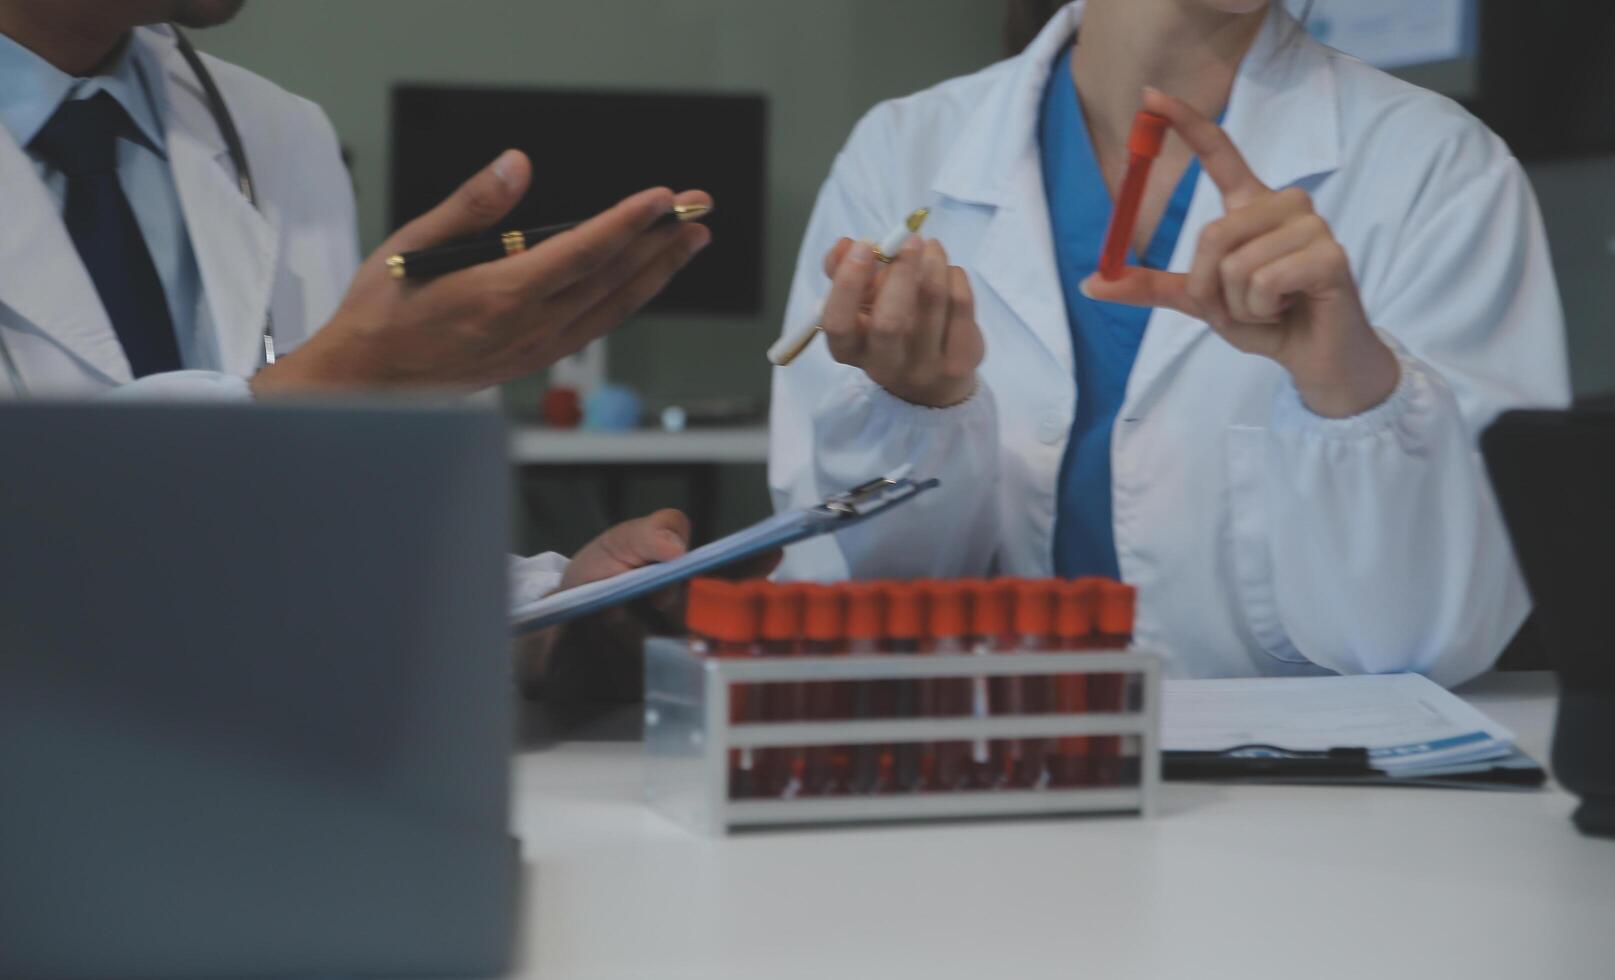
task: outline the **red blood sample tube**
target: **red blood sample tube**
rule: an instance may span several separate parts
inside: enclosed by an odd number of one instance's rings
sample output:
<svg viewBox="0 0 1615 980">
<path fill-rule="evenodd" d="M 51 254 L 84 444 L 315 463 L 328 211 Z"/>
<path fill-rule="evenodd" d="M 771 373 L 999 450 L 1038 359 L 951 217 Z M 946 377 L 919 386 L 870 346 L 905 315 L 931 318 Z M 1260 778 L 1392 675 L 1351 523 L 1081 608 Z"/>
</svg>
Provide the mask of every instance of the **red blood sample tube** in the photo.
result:
<svg viewBox="0 0 1615 980">
<path fill-rule="evenodd" d="M 877 582 L 855 582 L 844 585 L 841 590 L 845 598 L 845 631 L 848 654 L 854 656 L 875 655 L 881 653 L 885 616 L 883 587 Z M 891 782 L 891 748 L 876 744 L 864 744 L 853 751 L 851 789 L 853 793 L 870 794 L 879 792 Z M 889 682 L 857 681 L 850 685 L 850 717 L 857 720 L 891 717 L 892 690 Z M 888 760 L 883 770 L 882 759 Z"/>
<path fill-rule="evenodd" d="M 826 657 L 845 655 L 843 594 L 837 587 L 816 584 L 803 586 L 804 604 L 804 653 L 809 656 Z M 820 745 L 807 748 L 802 790 L 804 795 L 823 795 L 843 792 L 846 787 L 846 774 L 850 767 L 847 748 Z M 806 719 L 816 721 L 833 720 L 846 715 L 838 713 L 843 685 L 838 682 L 816 681 L 807 684 L 804 702 Z"/>
<path fill-rule="evenodd" d="M 1013 586 L 1009 579 L 971 582 L 971 629 L 977 654 L 1012 653 L 1018 649 L 1018 641 L 1012 630 Z M 1012 783 L 1019 757 L 1019 744 L 1016 740 L 998 739 L 988 744 L 978 743 L 974 748 L 975 784 L 982 788 Z M 988 681 L 984 678 L 977 680 L 974 695 L 978 703 L 977 714 L 1000 717 L 1020 715 L 1022 686 L 1017 677 L 995 677 Z"/>
<path fill-rule="evenodd" d="M 1059 581 L 1056 586 L 1056 632 L 1061 652 L 1084 650 L 1091 644 L 1097 611 L 1097 594 L 1087 581 Z M 1092 782 L 1092 739 L 1085 737 L 1064 737 L 1057 740 L 1057 751 L 1051 765 L 1051 784 L 1064 787 L 1088 785 Z M 1065 674 L 1056 679 L 1055 708 L 1062 715 L 1080 715 L 1088 710 L 1088 674 Z"/>
<path fill-rule="evenodd" d="M 1054 603 L 1055 583 L 1051 580 L 1032 580 L 1015 582 L 1014 629 L 1020 640 L 1020 649 L 1024 652 L 1042 652 L 1054 648 Z M 1047 784 L 1048 760 L 1054 748 L 1051 738 L 1022 739 L 1020 764 L 1014 784 L 1023 788 L 1039 788 Z M 1023 711 L 1027 714 L 1048 714 L 1054 708 L 1054 684 L 1052 678 L 1045 676 L 1022 677 L 1023 693 Z"/>
<path fill-rule="evenodd" d="M 926 625 L 925 652 L 935 655 L 960 655 L 968 650 L 969 614 L 969 592 L 963 583 L 956 581 L 932 581 L 924 586 L 926 598 Z M 971 685 L 968 677 L 947 677 L 922 682 L 923 714 L 928 717 L 962 718 L 971 715 Z M 944 791 L 958 790 L 966 784 L 969 774 L 970 745 L 962 740 L 938 743 L 935 750 L 935 766 L 927 788 Z"/>
<path fill-rule="evenodd" d="M 1112 281 L 1122 278 L 1130 250 L 1139 212 L 1154 160 L 1159 156 L 1170 123 L 1165 117 L 1142 110 L 1135 118 L 1128 142 L 1129 164 L 1119 191 L 1106 237 L 1099 267 L 1100 277 Z"/>
<path fill-rule="evenodd" d="M 1131 644 L 1135 618 L 1136 590 L 1132 587 L 1117 581 L 1100 580 L 1099 585 L 1097 624 L 1101 641 L 1110 649 L 1124 649 Z"/>
<path fill-rule="evenodd" d="M 1087 773 L 1089 784 L 1115 785 L 1119 777 L 1121 738 L 1114 736 L 1094 736 L 1088 740 L 1090 752 Z M 1108 641 L 1101 631 L 1106 590 L 1113 584 L 1107 579 L 1092 577 L 1078 580 L 1075 585 L 1085 593 L 1093 611 L 1092 629 L 1083 642 L 1083 648 L 1098 652 L 1114 652 L 1120 645 Z M 1088 674 L 1087 679 L 1087 710 L 1094 713 L 1113 713 L 1118 711 L 1118 694 L 1122 674 Z"/>
<path fill-rule="evenodd" d="M 1098 626 L 1100 644 L 1111 650 L 1122 650 L 1131 645 L 1135 618 L 1136 590 L 1132 587 L 1116 581 L 1104 581 L 1099 584 Z M 1136 737 L 1109 739 L 1111 763 L 1104 774 L 1108 782 L 1135 785 L 1139 777 L 1139 754 L 1141 747 Z M 1105 674 L 1104 710 L 1117 712 L 1136 711 L 1141 707 L 1142 691 L 1141 676 L 1136 674 Z"/>
<path fill-rule="evenodd" d="M 802 647 L 803 606 L 804 590 L 800 584 L 766 584 L 762 585 L 761 655 L 765 657 L 788 657 L 798 654 Z M 792 798 L 799 792 L 805 761 L 804 750 L 787 748 L 772 748 L 757 753 L 763 796 Z M 802 685 L 794 683 L 773 682 L 763 685 L 763 720 L 767 722 L 793 721 L 802 718 Z"/>
<path fill-rule="evenodd" d="M 921 587 L 915 583 L 893 582 L 884 586 L 885 610 L 884 649 L 887 654 L 918 655 L 924 630 L 924 596 Z M 925 751 L 919 743 L 908 742 L 895 745 L 892 789 L 902 792 L 916 791 L 924 785 Z M 893 718 L 920 718 L 921 702 L 921 682 L 913 680 L 900 680 L 893 683 L 894 702 L 892 713 Z"/>
<path fill-rule="evenodd" d="M 756 656 L 760 609 L 751 590 L 734 583 L 715 579 L 701 579 L 691 583 L 688 595 L 686 622 L 692 633 L 692 649 L 699 655 L 736 658 Z M 754 754 L 751 749 L 732 749 L 729 761 L 729 796 L 741 800 L 757 794 Z M 756 698 L 749 685 L 735 684 L 730 687 L 730 723 L 737 724 L 755 720 Z"/>
</svg>

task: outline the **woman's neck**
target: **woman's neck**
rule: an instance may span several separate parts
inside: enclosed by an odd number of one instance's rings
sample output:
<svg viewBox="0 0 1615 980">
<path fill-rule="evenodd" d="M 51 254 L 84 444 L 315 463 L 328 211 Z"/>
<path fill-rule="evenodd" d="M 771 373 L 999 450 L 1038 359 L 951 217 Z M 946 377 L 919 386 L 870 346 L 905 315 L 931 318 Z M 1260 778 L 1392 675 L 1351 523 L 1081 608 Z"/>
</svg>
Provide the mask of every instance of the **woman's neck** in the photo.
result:
<svg viewBox="0 0 1615 980">
<path fill-rule="evenodd" d="M 1218 115 L 1226 104 L 1240 64 L 1259 34 L 1268 11 L 1265 6 L 1249 13 L 1230 13 L 1214 10 L 1202 0 L 1089 0 L 1072 61 L 1075 81 L 1096 146 L 1103 152 L 1124 147 L 1145 86 L 1155 87 L 1184 100 L 1210 118 Z"/>
</svg>

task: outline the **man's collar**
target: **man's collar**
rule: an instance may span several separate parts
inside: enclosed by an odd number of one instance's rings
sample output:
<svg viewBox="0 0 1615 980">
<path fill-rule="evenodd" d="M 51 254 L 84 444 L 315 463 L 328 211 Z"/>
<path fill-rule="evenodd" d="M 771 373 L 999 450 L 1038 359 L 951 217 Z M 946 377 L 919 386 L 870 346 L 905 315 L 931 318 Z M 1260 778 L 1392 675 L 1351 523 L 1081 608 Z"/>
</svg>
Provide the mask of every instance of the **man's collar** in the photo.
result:
<svg viewBox="0 0 1615 980">
<path fill-rule="evenodd" d="M 146 145 L 160 154 L 165 153 L 166 137 L 162 120 L 165 109 L 161 66 L 145 46 L 137 43 L 132 36 L 126 40 L 101 73 L 88 78 L 75 78 L 9 37 L 0 34 L 0 123 L 26 148 L 64 102 L 72 99 L 87 98 L 103 90 L 116 99 L 129 115 Z"/>
</svg>

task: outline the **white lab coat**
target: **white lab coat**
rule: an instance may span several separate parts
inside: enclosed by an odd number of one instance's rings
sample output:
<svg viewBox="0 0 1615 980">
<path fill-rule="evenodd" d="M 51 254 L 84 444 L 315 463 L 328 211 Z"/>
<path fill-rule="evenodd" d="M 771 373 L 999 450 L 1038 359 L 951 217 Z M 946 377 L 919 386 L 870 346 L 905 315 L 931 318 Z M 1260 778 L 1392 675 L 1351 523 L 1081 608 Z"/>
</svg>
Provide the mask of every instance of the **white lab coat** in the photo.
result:
<svg viewBox="0 0 1615 980">
<path fill-rule="evenodd" d="M 1488 668 L 1523 620 L 1529 603 L 1476 450 L 1477 435 L 1500 410 L 1569 400 L 1562 316 L 1540 215 L 1522 169 L 1498 138 L 1451 101 L 1402 82 L 1310 40 L 1277 4 L 1239 74 L 1224 125 L 1265 183 L 1306 188 L 1349 254 L 1370 319 L 1399 353 L 1402 380 L 1388 402 L 1356 418 L 1329 421 L 1307 411 L 1283 368 L 1233 349 L 1203 323 L 1164 309 L 1152 315 L 1112 437 L 1114 533 L 1123 578 L 1140 588 L 1139 641 L 1166 654 L 1178 675 L 1231 676 L 1417 671 L 1451 685 Z M 822 190 L 804 241 L 785 328 L 810 322 L 828 289 L 821 258 L 839 235 L 873 235 L 918 205 L 934 209 L 927 230 L 971 276 L 988 351 L 976 397 L 941 411 L 906 404 L 830 358 L 823 343 L 775 376 L 769 481 L 777 507 L 797 505 L 909 462 L 943 488 L 895 513 L 789 555 L 781 574 L 796 578 L 1051 575 L 1057 482 L 1076 403 L 1072 343 L 1054 256 L 1035 127 L 1053 60 L 1077 31 L 1081 2 L 1066 7 L 1022 56 L 874 109 L 857 126 Z M 1202 177 L 1170 268 L 1187 271 L 1202 229 L 1225 212 L 1218 192 Z"/>
<path fill-rule="evenodd" d="M 245 380 L 259 367 L 265 314 L 272 314 L 278 351 L 292 351 L 334 313 L 358 265 L 354 197 L 333 130 L 321 109 L 243 69 L 203 55 L 240 130 L 262 208 L 257 210 L 242 196 L 229 155 L 200 88 L 165 26 L 135 30 L 132 43 L 149 46 L 162 66 L 169 160 L 204 288 L 197 330 L 212 333 L 221 359 L 216 373 L 188 372 L 141 381 L 143 387 L 186 393 L 245 395 Z M 128 362 L 62 221 L 61 215 L 22 147 L 0 127 L 0 330 L 0 338 L 32 396 L 86 396 L 108 391 L 132 381 Z M 0 363 L 0 394 L 16 394 L 11 374 Z"/>
<path fill-rule="evenodd" d="M 244 69 L 203 55 L 241 134 L 260 205 L 256 208 L 242 195 L 229 154 L 200 87 L 165 26 L 135 30 L 132 43 L 150 46 L 162 66 L 169 160 L 199 268 L 203 294 L 197 330 L 212 332 L 220 355 L 218 370 L 190 370 L 150 376 L 133 383 L 127 359 L 54 202 L 22 147 L 0 126 L 0 339 L 0 396 L 83 397 L 115 392 L 118 397 L 241 400 L 251 398 L 247 380 L 260 368 L 265 315 L 272 315 L 277 351 L 288 354 L 330 319 L 348 289 L 359 262 L 353 188 L 332 127 L 321 108 Z M 521 606 L 554 589 L 567 562 L 550 554 L 513 561 L 513 602 Z M 25 389 L 19 392 L 4 360 L 9 355 Z"/>
</svg>

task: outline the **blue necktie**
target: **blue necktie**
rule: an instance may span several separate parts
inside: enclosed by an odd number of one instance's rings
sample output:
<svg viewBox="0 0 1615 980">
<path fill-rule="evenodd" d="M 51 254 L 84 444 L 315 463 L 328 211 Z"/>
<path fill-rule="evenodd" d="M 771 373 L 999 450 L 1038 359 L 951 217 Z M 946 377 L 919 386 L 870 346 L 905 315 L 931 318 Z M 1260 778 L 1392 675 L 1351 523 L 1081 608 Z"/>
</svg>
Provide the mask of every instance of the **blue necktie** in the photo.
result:
<svg viewBox="0 0 1615 980">
<path fill-rule="evenodd" d="M 105 91 L 89 99 L 64 102 L 31 143 L 29 149 L 68 178 L 63 221 L 85 266 L 136 377 L 180 369 L 181 361 L 164 290 L 145 240 L 116 173 L 116 145 L 119 137 L 134 125 L 120 104 Z"/>
</svg>

